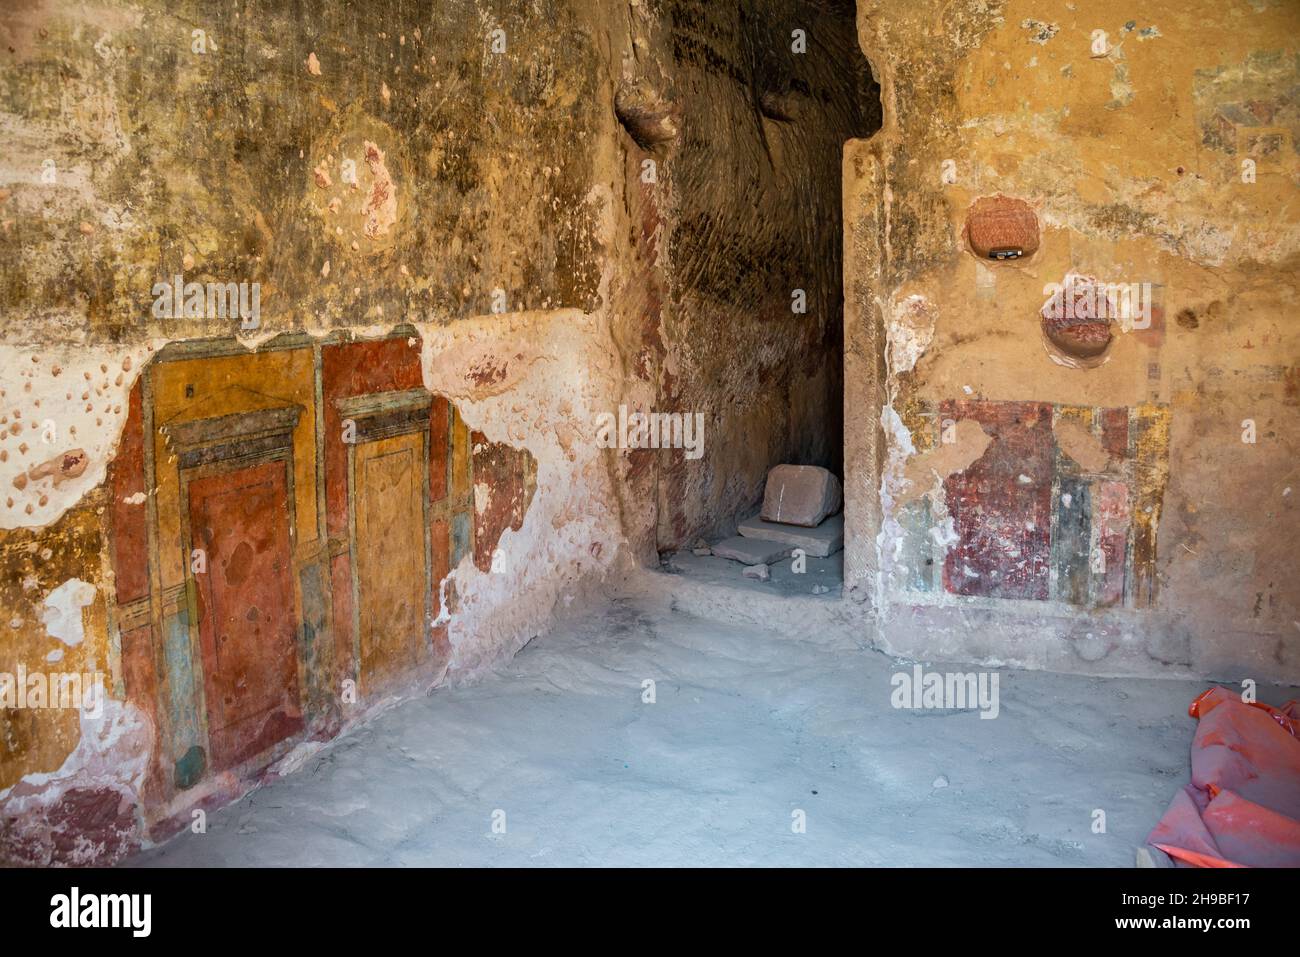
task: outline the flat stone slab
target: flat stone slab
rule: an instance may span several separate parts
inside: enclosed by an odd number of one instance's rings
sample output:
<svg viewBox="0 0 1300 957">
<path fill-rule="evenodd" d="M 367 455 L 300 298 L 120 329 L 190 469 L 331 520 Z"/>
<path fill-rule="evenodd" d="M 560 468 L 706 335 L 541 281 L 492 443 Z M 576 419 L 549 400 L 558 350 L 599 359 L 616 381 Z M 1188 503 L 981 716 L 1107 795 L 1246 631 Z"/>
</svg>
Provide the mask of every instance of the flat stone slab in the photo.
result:
<svg viewBox="0 0 1300 957">
<path fill-rule="evenodd" d="M 752 537 L 734 536 L 711 546 L 713 555 L 741 562 L 746 565 L 766 565 L 790 557 L 794 546 L 777 541 L 756 539 Z"/>
<path fill-rule="evenodd" d="M 752 541 L 761 541 L 765 543 L 780 543 L 791 548 L 801 548 L 810 557 L 826 557 L 842 550 L 844 538 L 844 517 L 842 513 L 825 518 L 817 527 L 810 528 L 766 521 L 757 514 L 738 526 L 739 535 Z M 716 555 L 718 546 L 713 546 Z"/>
</svg>

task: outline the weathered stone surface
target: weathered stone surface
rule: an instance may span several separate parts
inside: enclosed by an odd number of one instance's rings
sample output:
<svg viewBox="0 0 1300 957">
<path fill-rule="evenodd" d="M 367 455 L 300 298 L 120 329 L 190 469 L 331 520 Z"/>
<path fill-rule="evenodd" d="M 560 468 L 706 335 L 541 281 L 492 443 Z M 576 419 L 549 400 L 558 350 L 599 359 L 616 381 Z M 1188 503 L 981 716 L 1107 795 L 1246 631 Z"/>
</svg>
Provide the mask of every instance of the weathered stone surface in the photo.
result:
<svg viewBox="0 0 1300 957">
<path fill-rule="evenodd" d="M 712 546 L 713 555 L 741 562 L 747 565 L 768 564 L 791 556 L 793 546 L 782 542 L 736 536 L 720 542 Z"/>
<path fill-rule="evenodd" d="M 838 511 L 842 503 L 842 492 L 839 480 L 826 469 L 817 466 L 797 465 L 779 465 L 769 470 L 761 514 L 766 521 L 810 527 L 818 526 L 827 516 Z"/>
<path fill-rule="evenodd" d="M 767 564 L 758 564 L 745 567 L 742 573 L 743 578 L 761 581 L 768 581 L 770 578 L 770 570 Z"/>
<path fill-rule="evenodd" d="M 844 515 L 838 514 L 827 518 L 815 528 L 809 528 L 765 521 L 756 515 L 738 525 L 740 535 L 752 541 L 771 541 L 787 545 L 791 548 L 802 548 L 810 557 L 827 557 L 839 551 L 844 544 Z"/>
</svg>

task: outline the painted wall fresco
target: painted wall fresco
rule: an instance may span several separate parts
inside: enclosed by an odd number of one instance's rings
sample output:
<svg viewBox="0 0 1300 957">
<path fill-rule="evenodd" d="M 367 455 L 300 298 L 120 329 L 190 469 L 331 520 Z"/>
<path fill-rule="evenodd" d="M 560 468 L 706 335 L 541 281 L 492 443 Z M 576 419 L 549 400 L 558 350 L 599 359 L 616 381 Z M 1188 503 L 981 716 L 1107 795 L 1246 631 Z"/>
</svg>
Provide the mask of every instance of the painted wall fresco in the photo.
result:
<svg viewBox="0 0 1300 957">
<path fill-rule="evenodd" d="M 913 406 L 908 422 L 915 444 L 929 450 L 957 441 L 959 423 L 973 423 L 990 439 L 983 453 L 966 468 L 954 471 L 899 510 L 903 544 L 894 561 L 905 590 L 985 598 L 1053 601 L 1091 608 L 1146 607 L 1156 602 L 1155 543 L 1166 476 L 1159 463 L 1167 460 L 1169 407 L 1156 404 L 1130 408 L 1091 408 L 1028 402 L 997 402 L 965 399 Z M 1155 447 L 1136 455 L 1137 445 L 1154 441 Z"/>
<path fill-rule="evenodd" d="M 189 811 L 237 796 L 272 760 L 335 732 L 360 711 L 439 681 L 465 680 L 545 630 L 552 610 L 582 576 L 601 577 L 627 540 L 652 553 L 653 535 L 620 527 L 621 457 L 583 444 L 594 412 L 618 406 L 625 377 L 613 342 L 655 334 L 659 317 L 639 310 L 617 282 L 628 251 L 624 141 L 612 95 L 634 40 L 625 8 L 557 0 L 521 6 L 454 0 L 428 7 L 395 0 L 289 9 L 275 2 L 97 3 L 41 0 L 0 5 L 0 120 L 9 138 L 0 167 L 0 675 L 25 667 L 104 675 L 106 720 L 81 722 L 73 710 L 0 709 L 0 860 L 108 862 L 141 838 L 187 824 Z M 154 287 L 181 282 L 256 288 L 257 322 L 206 308 L 155 308 Z M 344 705 L 344 681 L 355 682 L 358 706 Z M 55 422 L 58 440 L 43 441 L 45 421 Z M 347 419 L 360 441 L 340 440 Z"/>
<path fill-rule="evenodd" d="M 506 290 L 511 309 L 594 307 L 601 269 L 594 242 L 594 208 L 586 202 L 596 150 L 553 148 L 593 137 L 601 123 L 593 93 L 600 56 L 593 50 L 592 13 L 560 0 L 496 6 L 458 0 L 426 9 L 398 0 L 297 10 L 269 0 L 238 6 L 207 0 L 85 5 L 44 0 L 10 5 L 0 22 L 6 53 L 3 110 L 14 122 L 0 172 L 9 193 L 0 238 L 0 330 L 9 341 L 129 341 L 143 336 L 157 274 L 201 281 L 261 281 L 263 327 L 278 331 L 353 324 L 414 311 L 461 317 L 487 313 L 494 289 Z M 220 333 L 199 317 L 181 315 L 175 337 Z M 492 55 L 489 33 L 495 27 L 508 37 L 505 54 Z M 41 181 L 45 161 L 55 170 L 53 184 Z"/>
<path fill-rule="evenodd" d="M 1002 3 L 860 0 L 858 37 L 881 81 L 886 123 L 874 139 L 850 141 L 845 153 L 846 355 L 846 526 L 845 569 L 847 594 L 875 611 L 881 647 L 915 657 L 944 657 L 1093 673 L 1170 674 L 1300 682 L 1300 559 L 1294 549 L 1300 419 L 1293 384 L 1300 361 L 1300 328 L 1290 319 L 1300 288 L 1300 141 L 1294 95 L 1300 78 L 1300 7 L 1267 1 L 1238 7 L 1206 1 L 1134 5 L 1118 1 L 1008 0 Z M 1105 315 L 1058 308 L 1077 299 L 1050 290 L 1078 281 L 1086 294 L 1120 286 L 1139 292 L 1140 308 Z"/>
<path fill-rule="evenodd" d="M 137 785 L 145 819 L 159 835 L 176 826 L 179 809 L 225 797 L 303 740 L 329 735 L 379 700 L 437 680 L 450 660 L 444 582 L 461 559 L 488 566 L 503 531 L 521 526 L 536 486 L 536 463 L 529 454 L 471 433 L 453 404 L 423 388 L 419 339 L 400 329 L 384 339 L 281 337 L 251 353 L 232 340 L 193 341 L 161 350 L 132 388 L 125 434 L 98 507 L 70 512 L 69 545 L 101 559 L 114 600 L 100 604 L 91 586 L 92 612 L 103 621 L 110 647 L 78 650 L 103 671 L 135 724 L 151 731 Z M 135 794 L 108 788 L 100 798 L 76 788 L 60 795 L 37 815 L 20 802 L 4 805 L 5 857 L 22 864 L 68 859 L 68 848 L 82 840 L 88 860 L 120 854 L 136 841 Z M 76 729 L 78 710 L 41 711 L 0 709 L 0 791 L 19 782 Z M 11 542 L 6 547 L 6 611 L 33 615 L 13 567 L 27 567 L 30 593 L 44 566 L 68 559 Z M 95 799 L 112 804 L 112 813 L 82 813 Z M 0 660 L 0 670 L 14 671 L 11 651 Z"/>
</svg>

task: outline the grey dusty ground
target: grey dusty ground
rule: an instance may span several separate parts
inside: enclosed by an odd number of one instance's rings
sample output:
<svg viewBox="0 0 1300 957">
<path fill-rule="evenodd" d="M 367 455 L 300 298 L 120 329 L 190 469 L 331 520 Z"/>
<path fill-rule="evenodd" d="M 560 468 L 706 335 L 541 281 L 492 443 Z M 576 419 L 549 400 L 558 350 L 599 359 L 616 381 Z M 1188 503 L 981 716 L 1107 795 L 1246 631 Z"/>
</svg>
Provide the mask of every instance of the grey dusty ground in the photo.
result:
<svg viewBox="0 0 1300 957">
<path fill-rule="evenodd" d="M 1187 751 L 1194 725 L 1185 710 L 1201 682 L 1105 679 L 1006 671 L 1000 674 L 1000 716 L 893 709 L 890 676 L 911 667 L 820 629 L 801 635 L 751 624 L 721 624 L 645 599 L 625 598 L 568 622 L 479 683 L 404 703 L 326 747 L 292 774 L 209 816 L 207 834 L 188 833 L 135 859 L 147 865 L 1086 865 L 1133 866 L 1135 849 L 1187 776 Z M 1092 833 L 1095 808 L 1106 812 L 1106 834 Z M 644 680 L 655 681 L 655 704 L 642 702 Z M 791 831 L 796 810 L 806 813 L 806 834 Z M 493 833 L 493 812 L 505 811 L 505 833 Z"/>
</svg>

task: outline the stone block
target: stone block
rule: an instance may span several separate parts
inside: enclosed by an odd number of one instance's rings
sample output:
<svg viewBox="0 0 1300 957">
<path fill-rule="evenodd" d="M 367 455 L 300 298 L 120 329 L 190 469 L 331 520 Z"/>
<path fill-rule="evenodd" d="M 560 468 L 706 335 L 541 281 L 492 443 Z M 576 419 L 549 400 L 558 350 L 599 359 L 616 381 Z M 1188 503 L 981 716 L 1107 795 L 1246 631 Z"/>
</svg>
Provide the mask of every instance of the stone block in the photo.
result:
<svg viewBox="0 0 1300 957">
<path fill-rule="evenodd" d="M 807 527 L 816 527 L 829 515 L 839 511 L 842 503 L 842 492 L 839 480 L 827 470 L 818 466 L 777 465 L 768 472 L 761 516 L 764 520 Z"/>
</svg>

